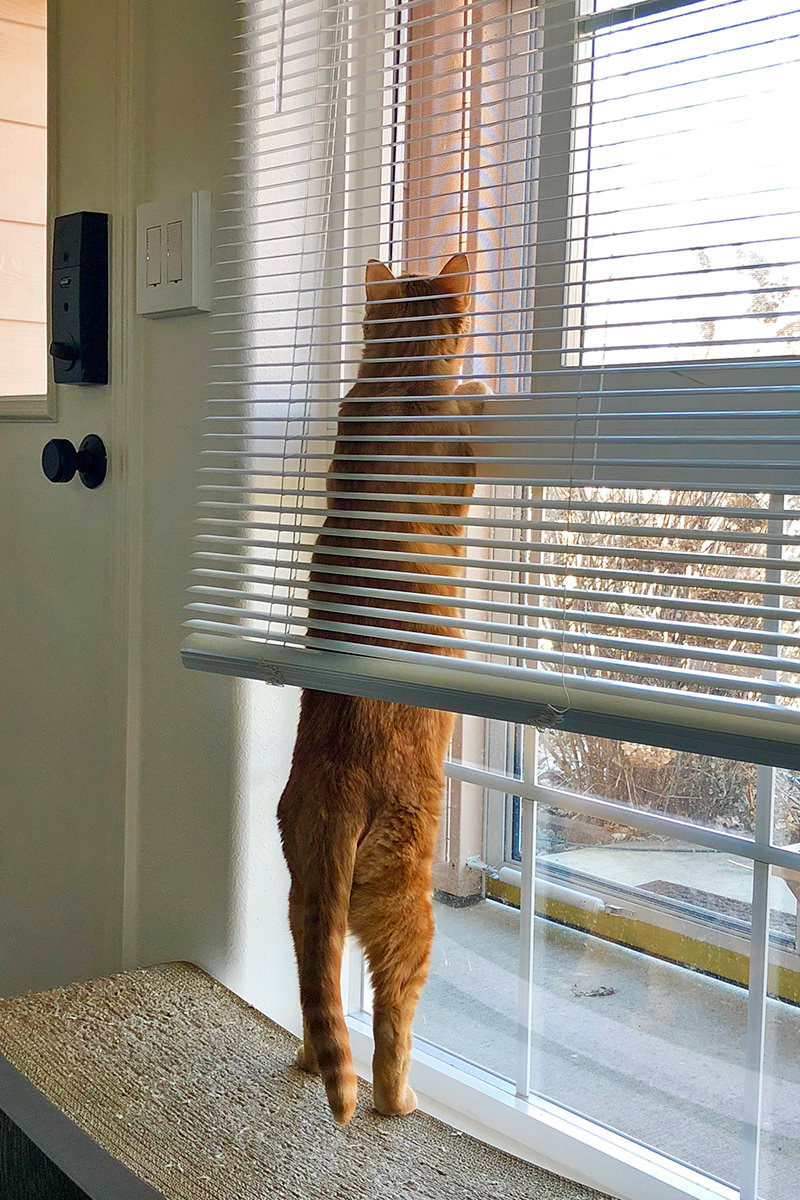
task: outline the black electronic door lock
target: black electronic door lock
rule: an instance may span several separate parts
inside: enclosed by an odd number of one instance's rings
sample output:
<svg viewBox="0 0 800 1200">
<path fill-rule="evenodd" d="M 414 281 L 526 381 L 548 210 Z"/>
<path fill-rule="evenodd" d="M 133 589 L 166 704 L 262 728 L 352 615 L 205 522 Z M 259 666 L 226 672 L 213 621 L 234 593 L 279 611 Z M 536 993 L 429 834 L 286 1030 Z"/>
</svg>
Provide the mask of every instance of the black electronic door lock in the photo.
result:
<svg viewBox="0 0 800 1200">
<path fill-rule="evenodd" d="M 55 383 L 104 384 L 108 383 L 108 215 L 104 213 L 78 212 L 57 217 L 54 224 L 51 293 L 51 335 L 50 354 L 53 359 Z"/>
</svg>

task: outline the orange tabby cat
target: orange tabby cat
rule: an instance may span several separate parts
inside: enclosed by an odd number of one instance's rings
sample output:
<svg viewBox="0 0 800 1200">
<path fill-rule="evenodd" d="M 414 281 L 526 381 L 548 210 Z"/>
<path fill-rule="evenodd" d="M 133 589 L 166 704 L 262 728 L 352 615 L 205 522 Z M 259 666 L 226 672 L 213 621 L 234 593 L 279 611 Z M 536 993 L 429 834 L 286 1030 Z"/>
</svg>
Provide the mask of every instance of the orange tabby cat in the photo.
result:
<svg viewBox="0 0 800 1200">
<path fill-rule="evenodd" d="M 431 871 L 444 783 L 443 762 L 454 722 L 453 714 L 391 702 L 304 691 L 290 777 L 278 806 L 279 827 L 291 876 L 289 911 L 299 973 L 305 1036 L 297 1064 L 322 1075 L 334 1120 L 345 1125 L 356 1107 L 356 1083 L 340 994 L 341 957 L 348 926 L 366 951 L 374 992 L 373 1096 L 377 1111 L 391 1116 L 413 1112 L 417 1099 L 407 1083 L 413 1015 L 427 972 L 433 933 Z M 370 624 L 387 629 L 387 636 L 370 638 L 354 629 L 348 642 L 402 646 L 402 630 L 427 629 L 435 635 L 458 636 L 447 620 L 457 615 L 458 546 L 425 542 L 428 534 L 459 534 L 473 486 L 471 462 L 446 462 L 447 456 L 470 456 L 470 417 L 482 409 L 487 388 L 477 381 L 456 385 L 469 328 L 469 266 L 464 254 L 453 256 L 437 277 L 396 276 L 375 259 L 366 266 L 365 346 L 356 382 L 341 405 L 338 435 L 328 481 L 327 515 L 312 558 L 309 631 L 315 638 L 348 636 L 322 628 L 317 622 L 353 620 L 326 610 L 325 603 L 382 605 L 360 592 L 325 591 L 344 578 L 319 569 L 348 561 L 324 550 L 358 548 L 358 536 L 347 538 L 336 531 L 404 534 L 398 540 L 363 539 L 369 549 L 409 556 L 392 562 L 419 581 L 386 581 L 370 574 L 370 559 L 355 557 L 354 575 L 360 587 L 408 592 L 408 601 L 386 600 L 386 608 L 435 615 L 441 622 L 429 627 L 371 617 Z M 409 514 L 408 522 L 360 518 L 361 513 Z M 425 564 L 418 556 L 451 554 L 453 565 Z M 405 474 L 404 482 L 380 482 L 368 477 L 376 467 L 380 475 Z M 454 576 L 453 585 L 428 582 L 429 574 Z M 433 434 L 440 440 L 424 444 L 407 438 Z M 363 498 L 364 493 L 387 493 L 384 500 Z M 431 653 L 459 654 L 455 648 L 438 648 Z M 466 420 L 430 421 L 442 414 Z M 402 461 L 406 455 L 425 456 L 421 462 Z M 432 476 L 449 476 L 450 482 L 435 482 Z"/>
</svg>

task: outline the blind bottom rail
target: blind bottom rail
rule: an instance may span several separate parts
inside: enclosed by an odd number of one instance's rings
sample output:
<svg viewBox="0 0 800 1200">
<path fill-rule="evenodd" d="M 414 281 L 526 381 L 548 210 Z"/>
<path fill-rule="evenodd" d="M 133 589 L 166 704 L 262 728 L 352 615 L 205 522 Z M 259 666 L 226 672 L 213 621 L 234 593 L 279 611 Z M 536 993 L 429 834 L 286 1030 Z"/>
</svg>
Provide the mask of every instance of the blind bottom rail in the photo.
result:
<svg viewBox="0 0 800 1200">
<path fill-rule="evenodd" d="M 426 656 L 431 662 L 407 662 L 283 645 L 196 632 L 186 638 L 180 652 L 184 665 L 193 669 L 338 694 L 377 699 L 562 730 L 794 770 L 800 768 L 800 711 L 763 703 L 730 700 L 684 692 L 652 696 L 652 691 L 639 686 L 569 678 L 562 687 L 561 676 L 543 680 L 543 672 L 527 672 L 476 662 L 474 671 L 456 668 L 438 656 Z"/>
</svg>

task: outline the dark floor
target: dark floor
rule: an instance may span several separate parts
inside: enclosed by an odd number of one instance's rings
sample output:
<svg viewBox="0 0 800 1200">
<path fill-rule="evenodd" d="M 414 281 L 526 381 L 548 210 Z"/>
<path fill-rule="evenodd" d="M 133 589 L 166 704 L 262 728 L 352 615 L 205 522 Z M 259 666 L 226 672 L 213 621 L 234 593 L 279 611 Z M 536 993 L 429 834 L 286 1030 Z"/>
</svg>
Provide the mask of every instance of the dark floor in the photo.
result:
<svg viewBox="0 0 800 1200">
<path fill-rule="evenodd" d="M 0 1197 L 4 1200 L 91 1200 L 88 1196 L 49 1160 L 39 1149 L 4 1113 L 0 1110 Z"/>
</svg>

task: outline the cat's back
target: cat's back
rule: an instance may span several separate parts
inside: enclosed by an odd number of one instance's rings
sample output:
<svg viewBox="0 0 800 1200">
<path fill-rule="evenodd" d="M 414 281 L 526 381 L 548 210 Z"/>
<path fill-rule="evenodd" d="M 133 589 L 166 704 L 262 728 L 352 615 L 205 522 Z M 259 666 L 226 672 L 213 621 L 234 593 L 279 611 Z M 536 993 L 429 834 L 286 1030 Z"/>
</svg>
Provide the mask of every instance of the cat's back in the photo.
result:
<svg viewBox="0 0 800 1200">
<path fill-rule="evenodd" d="M 325 762 L 335 770 L 350 769 L 354 764 L 367 771 L 375 772 L 379 763 L 391 762 L 393 768 L 408 774 L 416 760 L 427 757 L 426 750 L 433 745 L 434 753 L 438 755 L 442 738 L 446 747 L 454 719 L 452 714 L 385 700 L 341 695 L 306 689 L 302 694 L 295 754 L 305 761 Z"/>
<path fill-rule="evenodd" d="M 454 714 L 394 702 L 307 690 L 302 693 L 300 716 L 289 782 L 281 802 L 284 819 L 290 819 L 290 809 L 303 813 L 303 823 L 314 820 L 320 796 L 325 795 L 327 804 L 364 827 L 371 822 L 377 811 L 396 797 L 413 793 L 415 781 L 442 780 L 442 763 L 452 732 Z"/>
</svg>

